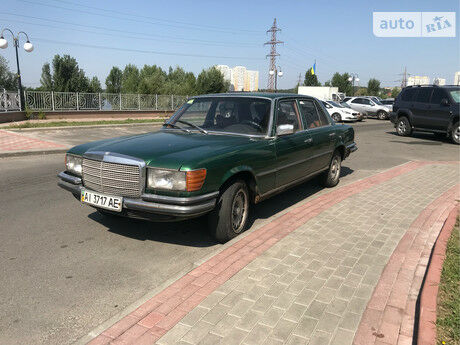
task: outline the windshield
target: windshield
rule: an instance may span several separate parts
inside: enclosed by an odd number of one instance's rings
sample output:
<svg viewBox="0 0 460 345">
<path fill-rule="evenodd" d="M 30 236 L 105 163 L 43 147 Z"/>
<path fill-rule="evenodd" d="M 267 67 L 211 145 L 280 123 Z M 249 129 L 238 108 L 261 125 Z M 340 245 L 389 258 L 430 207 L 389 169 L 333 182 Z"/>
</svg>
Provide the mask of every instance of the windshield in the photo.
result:
<svg viewBox="0 0 460 345">
<path fill-rule="evenodd" d="M 335 107 L 342 108 L 344 108 L 342 105 L 337 103 L 333 101 L 329 101 L 327 102 Z"/>
<path fill-rule="evenodd" d="M 266 99 L 243 97 L 207 97 L 191 99 L 185 103 L 183 107 L 177 112 L 165 126 L 181 129 L 192 130 L 198 130 L 205 134 L 208 132 L 220 132 L 251 135 L 266 135 L 269 121 L 271 101 Z"/>
<path fill-rule="evenodd" d="M 455 103 L 460 103 L 460 89 L 456 90 L 449 91 L 449 92 L 452 98 Z"/>
<path fill-rule="evenodd" d="M 339 103 L 344 107 L 347 108 L 351 108 L 351 107 L 348 103 L 344 102 Z"/>
<path fill-rule="evenodd" d="M 378 105 L 383 105 L 379 100 L 379 99 L 375 97 L 371 97 L 372 102 L 373 101 Z"/>
</svg>

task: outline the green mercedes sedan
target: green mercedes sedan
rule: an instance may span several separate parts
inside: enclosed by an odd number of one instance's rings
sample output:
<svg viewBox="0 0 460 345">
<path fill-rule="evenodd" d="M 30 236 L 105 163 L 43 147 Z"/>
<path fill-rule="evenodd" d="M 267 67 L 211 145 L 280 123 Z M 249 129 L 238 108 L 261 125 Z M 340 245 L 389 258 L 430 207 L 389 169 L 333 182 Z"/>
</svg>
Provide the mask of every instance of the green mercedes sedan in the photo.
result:
<svg viewBox="0 0 460 345">
<path fill-rule="evenodd" d="M 173 221 L 207 215 L 210 232 L 219 242 L 226 242 L 245 230 L 251 205 L 320 174 L 325 187 L 335 187 L 339 181 L 342 161 L 352 152 L 357 150 L 352 126 L 334 123 L 321 103 L 315 98 L 294 94 L 260 93 L 229 93 L 197 96 L 189 99 L 158 131 L 139 135 L 122 137 L 87 143 L 73 147 L 66 153 L 66 170 L 60 173 L 58 185 L 71 193 L 79 200 L 107 216 L 121 216 L 158 221 Z"/>
</svg>

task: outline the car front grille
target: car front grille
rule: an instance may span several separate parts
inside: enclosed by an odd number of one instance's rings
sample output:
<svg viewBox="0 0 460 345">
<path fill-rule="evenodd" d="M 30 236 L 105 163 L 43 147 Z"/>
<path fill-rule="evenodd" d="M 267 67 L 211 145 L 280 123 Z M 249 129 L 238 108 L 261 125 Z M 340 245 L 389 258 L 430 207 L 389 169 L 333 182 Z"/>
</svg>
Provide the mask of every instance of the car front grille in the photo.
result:
<svg viewBox="0 0 460 345">
<path fill-rule="evenodd" d="M 133 197 L 140 197 L 142 190 L 141 176 L 140 167 L 136 165 L 132 165 L 113 163 L 83 158 L 82 171 L 83 185 L 86 187 L 95 191 L 116 196 Z"/>
</svg>

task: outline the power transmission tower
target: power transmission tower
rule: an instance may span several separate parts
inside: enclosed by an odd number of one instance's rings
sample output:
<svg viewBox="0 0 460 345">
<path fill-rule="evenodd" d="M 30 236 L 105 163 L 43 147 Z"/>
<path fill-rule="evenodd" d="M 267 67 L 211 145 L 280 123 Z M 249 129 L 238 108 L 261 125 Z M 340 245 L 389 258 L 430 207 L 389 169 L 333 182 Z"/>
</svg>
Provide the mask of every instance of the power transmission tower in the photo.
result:
<svg viewBox="0 0 460 345">
<path fill-rule="evenodd" d="M 301 79 L 302 75 L 302 73 L 299 73 L 298 82 L 299 87 L 302 83 Z"/>
<path fill-rule="evenodd" d="M 402 74 L 401 88 L 403 88 L 407 86 L 407 69 L 405 66 L 404 71 Z"/>
<path fill-rule="evenodd" d="M 276 18 L 274 18 L 274 20 L 273 24 L 270 29 L 265 32 L 270 33 L 271 33 L 271 40 L 263 44 L 266 45 L 270 45 L 270 54 L 267 54 L 266 57 L 270 57 L 270 63 L 269 72 L 272 71 L 273 75 L 269 73 L 268 83 L 268 87 L 269 91 L 274 89 L 274 84 L 276 69 L 276 57 L 280 55 L 277 53 L 276 46 L 285 42 L 279 41 L 278 41 L 276 37 L 276 33 L 281 30 L 281 29 L 277 27 Z"/>
</svg>

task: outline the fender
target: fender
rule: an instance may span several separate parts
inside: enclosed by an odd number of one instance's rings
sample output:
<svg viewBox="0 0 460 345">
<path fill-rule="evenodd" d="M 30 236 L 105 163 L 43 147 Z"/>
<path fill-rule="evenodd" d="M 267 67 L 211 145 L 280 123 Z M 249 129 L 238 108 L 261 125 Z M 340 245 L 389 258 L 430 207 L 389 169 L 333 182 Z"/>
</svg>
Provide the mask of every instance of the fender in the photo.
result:
<svg viewBox="0 0 460 345">
<path fill-rule="evenodd" d="M 411 126 L 412 127 L 413 127 L 412 122 L 413 124 L 413 116 L 412 112 L 408 109 L 404 108 L 403 109 L 399 108 L 397 112 L 397 119 L 399 119 L 399 117 L 403 116 L 407 117 Z"/>
<path fill-rule="evenodd" d="M 224 174 L 220 182 L 221 186 L 222 185 L 233 176 L 241 172 L 247 172 L 251 174 L 257 186 L 257 180 L 256 175 L 252 167 L 245 165 L 241 165 L 232 168 L 226 172 Z"/>
</svg>

